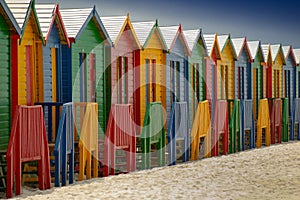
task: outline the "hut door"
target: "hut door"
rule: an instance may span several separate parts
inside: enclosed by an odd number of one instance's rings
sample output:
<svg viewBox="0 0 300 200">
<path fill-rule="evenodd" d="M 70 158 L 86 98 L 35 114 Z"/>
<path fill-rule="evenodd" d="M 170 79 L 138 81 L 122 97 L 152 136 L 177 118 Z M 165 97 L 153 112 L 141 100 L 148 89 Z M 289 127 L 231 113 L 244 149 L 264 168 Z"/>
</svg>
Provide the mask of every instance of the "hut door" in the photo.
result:
<svg viewBox="0 0 300 200">
<path fill-rule="evenodd" d="M 83 102 L 87 102 L 87 77 L 86 60 L 86 53 L 80 53 L 79 60 L 80 58 L 80 66 L 79 64 L 80 72 L 80 101 Z"/>
<path fill-rule="evenodd" d="M 90 98 L 89 96 L 90 102 L 95 102 L 96 98 L 95 100 L 95 95 L 96 79 L 96 64 L 95 55 L 94 53 L 90 53 L 89 56 L 89 84 Z"/>
<path fill-rule="evenodd" d="M 174 61 L 170 61 L 170 97 L 171 103 L 170 101 L 171 105 L 172 105 L 175 100 L 175 70 L 174 72 L 175 63 Z"/>
<path fill-rule="evenodd" d="M 57 101 L 57 88 L 56 83 L 57 83 L 56 81 L 57 77 L 56 79 L 57 69 L 57 59 L 56 61 L 57 54 L 57 50 L 56 48 L 52 48 L 51 51 L 51 55 L 52 61 L 51 59 L 52 67 L 52 101 L 55 102 Z"/>
<path fill-rule="evenodd" d="M 290 75 L 291 77 L 291 71 L 289 70 L 284 70 L 284 81 L 285 79 L 284 88 L 284 97 L 287 98 L 288 98 L 289 106 L 289 110 L 291 107 L 291 102 L 292 98 L 291 93 L 291 88 L 292 86 L 291 79 Z M 289 112 L 290 114 L 290 109 Z"/>
<path fill-rule="evenodd" d="M 27 45 L 26 48 L 26 91 L 27 89 L 26 95 L 27 105 L 33 105 L 33 75 L 32 68 L 33 70 L 32 63 L 32 47 L 31 45 Z"/>
<path fill-rule="evenodd" d="M 238 67 L 238 78 L 237 76 L 238 80 L 238 99 L 244 99 L 245 90 L 244 79 L 245 81 L 244 76 L 244 67 Z"/>
<path fill-rule="evenodd" d="M 117 95 L 117 102 L 120 104 L 127 104 L 128 102 L 128 93 L 127 95 L 128 87 L 128 59 L 129 58 L 120 56 L 117 61 L 117 86 L 118 84 L 117 90 L 118 88 Z"/>
<path fill-rule="evenodd" d="M 156 100 L 156 61 L 155 59 L 151 60 L 152 59 L 146 59 L 146 103 L 149 102 L 155 102 Z"/>
<path fill-rule="evenodd" d="M 197 63 L 193 64 L 192 71 L 192 83 L 191 83 L 193 88 L 192 95 L 192 100 L 193 100 L 192 104 L 193 108 L 192 113 L 193 111 L 192 116 L 196 115 L 195 114 L 195 112 L 197 108 L 198 102 L 200 99 L 199 82 L 199 73 L 198 68 L 199 70 L 199 65 L 200 64 Z"/>
</svg>

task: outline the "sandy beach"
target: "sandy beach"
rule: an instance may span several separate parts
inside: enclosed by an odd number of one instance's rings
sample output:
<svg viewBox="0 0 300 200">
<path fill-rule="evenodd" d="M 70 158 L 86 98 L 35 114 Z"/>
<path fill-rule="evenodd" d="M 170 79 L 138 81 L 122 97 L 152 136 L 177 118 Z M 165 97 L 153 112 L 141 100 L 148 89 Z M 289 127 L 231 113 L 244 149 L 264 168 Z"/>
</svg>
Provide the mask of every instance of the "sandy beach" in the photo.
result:
<svg viewBox="0 0 300 200">
<path fill-rule="evenodd" d="M 132 173 L 119 175 L 79 182 L 69 186 L 58 188 L 54 188 L 44 191 L 24 189 L 22 195 L 14 199 L 100 199 L 290 199 L 300 199 L 300 142 L 292 142 L 292 143 L 276 145 L 225 156 L 210 158 L 169 167 L 155 168 L 151 170 L 139 171 Z"/>
</svg>

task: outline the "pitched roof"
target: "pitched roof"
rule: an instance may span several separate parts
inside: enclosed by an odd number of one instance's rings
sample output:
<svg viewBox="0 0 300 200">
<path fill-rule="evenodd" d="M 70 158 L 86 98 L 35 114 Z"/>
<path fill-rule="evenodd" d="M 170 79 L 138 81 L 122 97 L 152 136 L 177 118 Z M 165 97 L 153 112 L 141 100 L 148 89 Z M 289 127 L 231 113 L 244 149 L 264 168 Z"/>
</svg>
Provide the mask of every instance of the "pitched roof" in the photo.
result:
<svg viewBox="0 0 300 200">
<path fill-rule="evenodd" d="M 297 64 L 298 65 L 299 65 L 300 59 L 300 49 L 293 49 L 293 50 Z"/>
<path fill-rule="evenodd" d="M 283 61 L 285 64 L 285 58 L 282 48 L 281 44 L 276 44 L 274 45 L 270 45 L 270 48 L 272 56 L 273 62 L 277 59 L 277 56 L 281 53 L 283 57 L 284 60 Z"/>
<path fill-rule="evenodd" d="M 126 22 L 127 16 L 113 16 L 111 17 L 101 17 L 101 20 L 110 38 L 113 43 L 116 43 L 120 33 L 122 29 L 124 29 Z"/>
<path fill-rule="evenodd" d="M 18 35 L 21 35 L 21 29 L 15 18 L 12 13 L 8 6 L 4 0 L 0 0 L 0 5 L 1 9 L 0 9 L 3 14 L 4 14 L 6 19 L 8 20 L 7 23 L 15 30 Z"/>
<path fill-rule="evenodd" d="M 207 55 L 206 45 L 203 37 L 201 29 L 197 29 L 193 30 L 187 30 L 183 31 L 184 34 L 186 38 L 187 43 L 190 49 L 190 51 L 192 51 L 195 45 L 198 43 L 199 39 L 202 41 L 204 49 L 205 49 L 205 54 Z"/>
<path fill-rule="evenodd" d="M 63 19 L 68 36 L 72 38 L 76 38 L 78 34 L 92 12 L 94 8 L 92 6 L 91 8 L 87 8 L 69 9 L 61 9 L 60 12 Z"/>
<path fill-rule="evenodd" d="M 247 43 L 250 53 L 252 61 L 254 58 L 255 60 L 255 58 L 258 53 L 260 48 L 261 48 L 260 41 L 247 41 Z M 262 52 L 262 56 L 264 60 L 264 56 Z"/>
<path fill-rule="evenodd" d="M 43 44 L 45 43 L 42 31 L 41 30 L 37 15 L 35 7 L 35 0 L 17 0 L 19 1 L 11 0 L 5 0 L 7 4 L 18 24 L 21 29 L 20 40 L 19 42 L 21 43 L 23 34 L 29 19 L 31 13 L 33 14 L 36 20 L 35 24 L 36 26 L 36 30 L 38 33 L 41 39 Z"/>
<path fill-rule="evenodd" d="M 76 40 L 81 34 L 85 29 L 92 18 L 94 17 L 96 21 L 99 26 L 100 32 L 109 44 L 112 45 L 112 43 L 107 31 L 104 27 L 103 23 L 100 18 L 95 6 L 93 8 L 89 8 L 69 9 L 62 9 L 61 8 L 60 13 L 64 22 L 67 33 L 70 38 L 74 38 L 76 42 Z"/>
<path fill-rule="evenodd" d="M 132 22 L 132 25 L 135 31 L 137 37 L 141 45 L 144 45 L 152 30 L 156 23 L 156 21 L 149 21 L 145 22 Z"/>
<path fill-rule="evenodd" d="M 178 37 L 181 36 L 182 41 L 187 54 L 190 55 L 191 53 L 190 49 L 187 43 L 186 39 L 182 30 L 181 24 L 177 26 L 166 26 L 160 27 L 160 29 L 164 38 L 169 51 L 171 51 Z"/>
<path fill-rule="evenodd" d="M 17 0 L 19 1 L 13 0 L 5 0 L 5 1 L 7 5 L 10 9 L 20 28 L 23 29 L 23 25 L 24 25 L 26 20 L 29 8 L 31 1 L 32 0 Z"/>
<path fill-rule="evenodd" d="M 270 44 L 265 44 L 261 45 L 262 47 L 264 57 L 266 62 L 268 61 L 270 55 L 271 58 L 270 58 L 272 61 L 272 55 L 270 53 Z"/>
<path fill-rule="evenodd" d="M 217 40 L 217 34 L 203 34 L 203 37 L 205 42 L 208 55 L 208 56 L 212 56 L 213 49 L 214 49 L 217 44 L 217 48 L 219 51 L 220 54 L 220 50 Z"/>
<path fill-rule="evenodd" d="M 233 57 L 236 58 L 237 58 L 237 52 L 236 52 L 231 39 L 230 36 L 230 34 L 227 34 L 223 35 L 219 35 L 217 36 L 219 44 L 221 51 L 222 53 L 223 51 L 228 43 L 228 42 L 230 43 L 232 47 Z"/>
<path fill-rule="evenodd" d="M 292 59 L 292 60 L 296 66 L 297 64 L 297 59 L 293 50 L 292 45 L 288 45 L 290 46 L 282 46 L 282 50 L 284 54 L 285 59 L 287 60 L 289 57 L 290 55 Z"/>
<path fill-rule="evenodd" d="M 179 32 L 179 27 L 181 26 L 177 25 L 175 26 L 168 26 L 162 27 L 161 25 L 160 29 L 165 40 L 167 46 L 169 50 L 172 48 L 173 40 L 174 42 L 175 38 Z"/>
</svg>

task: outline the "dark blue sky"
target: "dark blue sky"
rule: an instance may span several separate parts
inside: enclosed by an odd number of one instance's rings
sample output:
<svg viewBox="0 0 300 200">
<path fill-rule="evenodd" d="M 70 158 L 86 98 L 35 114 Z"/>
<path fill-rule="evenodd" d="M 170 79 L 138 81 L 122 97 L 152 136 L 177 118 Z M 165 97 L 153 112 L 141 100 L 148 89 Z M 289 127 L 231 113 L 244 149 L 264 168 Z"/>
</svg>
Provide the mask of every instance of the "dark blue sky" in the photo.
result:
<svg viewBox="0 0 300 200">
<path fill-rule="evenodd" d="M 227 0 L 209 0 L 205 1 L 197 0 L 184 1 L 174 0 L 170 1 L 158 0 L 63 0 L 59 1 L 55 0 L 50 0 L 50 2 L 60 2 L 61 8 L 91 7 L 95 4 L 100 16 L 121 15 L 126 15 L 129 11 L 132 21 L 138 21 L 158 19 L 160 25 L 173 25 L 181 23 L 184 29 L 202 28 L 204 33 L 212 33 L 216 32 L 220 34 L 225 33 L 230 33 L 233 38 L 236 37 L 246 36 L 248 40 L 260 40 L 264 43 L 281 43 L 284 45 L 292 44 L 294 48 L 300 48 L 300 2 L 295 0 L 260 1 L 258 0 L 239 1 Z M 42 2 L 49 2 L 49 0 L 36 0 L 37 3 Z"/>
</svg>

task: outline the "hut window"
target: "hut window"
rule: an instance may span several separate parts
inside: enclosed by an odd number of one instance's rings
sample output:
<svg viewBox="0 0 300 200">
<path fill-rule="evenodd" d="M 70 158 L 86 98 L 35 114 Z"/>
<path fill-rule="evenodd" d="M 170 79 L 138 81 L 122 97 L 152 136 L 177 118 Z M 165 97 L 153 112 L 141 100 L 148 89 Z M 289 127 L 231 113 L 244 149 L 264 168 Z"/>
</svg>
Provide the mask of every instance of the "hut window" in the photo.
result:
<svg viewBox="0 0 300 200">
<path fill-rule="evenodd" d="M 117 86 L 118 84 L 117 90 L 118 88 L 117 95 L 118 95 L 117 102 L 125 104 L 128 103 L 127 97 L 128 85 L 128 74 L 127 76 L 128 70 L 128 59 L 129 58 L 120 56 L 117 60 Z"/>
<path fill-rule="evenodd" d="M 32 65 L 32 46 L 28 45 L 26 47 L 26 91 L 27 89 L 26 94 L 27 105 L 33 105 L 33 80 L 32 73 L 31 69 L 33 68 Z"/>
<path fill-rule="evenodd" d="M 196 97 L 198 101 L 200 100 L 200 96 L 199 81 L 199 63 L 195 63 L 194 65 L 193 63 L 193 73 L 192 77 L 193 76 L 192 80 L 193 82 L 192 81 L 193 87 L 193 91 L 194 89 L 193 93 L 196 94 Z"/>
<path fill-rule="evenodd" d="M 87 80 L 86 57 L 87 56 L 86 53 L 81 53 L 79 54 L 79 58 L 80 78 L 80 101 L 82 102 L 86 102 L 87 100 Z"/>
<path fill-rule="evenodd" d="M 175 100 L 175 84 L 174 69 L 175 63 L 174 61 L 170 61 L 170 90 L 171 90 L 170 92 L 171 106 L 172 104 Z"/>
<path fill-rule="evenodd" d="M 146 102 L 155 102 L 156 100 L 156 60 L 154 59 L 147 59 L 145 60 L 146 66 L 146 78 Z"/>
<path fill-rule="evenodd" d="M 238 80 L 238 99 L 244 99 L 244 95 L 245 91 L 244 92 L 245 87 L 244 82 L 244 67 L 238 67 L 238 78 L 237 76 Z"/>
<path fill-rule="evenodd" d="M 89 82 L 90 92 L 90 100 L 91 102 L 95 102 L 96 98 L 95 100 L 95 95 L 96 79 L 96 62 L 95 55 L 94 53 L 90 53 L 89 56 L 89 80 L 90 84 Z"/>
<path fill-rule="evenodd" d="M 152 78 L 152 85 L 151 83 L 152 87 L 151 92 L 152 101 L 155 102 L 156 100 L 156 61 L 154 58 L 151 62 L 152 67 L 151 65 L 152 70 L 151 68 Z"/>
</svg>

